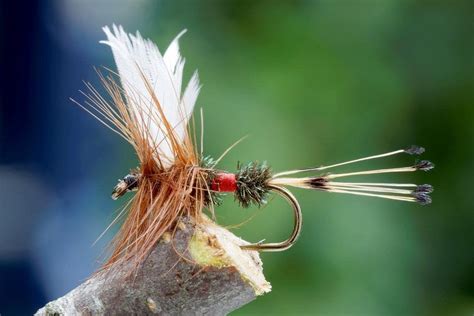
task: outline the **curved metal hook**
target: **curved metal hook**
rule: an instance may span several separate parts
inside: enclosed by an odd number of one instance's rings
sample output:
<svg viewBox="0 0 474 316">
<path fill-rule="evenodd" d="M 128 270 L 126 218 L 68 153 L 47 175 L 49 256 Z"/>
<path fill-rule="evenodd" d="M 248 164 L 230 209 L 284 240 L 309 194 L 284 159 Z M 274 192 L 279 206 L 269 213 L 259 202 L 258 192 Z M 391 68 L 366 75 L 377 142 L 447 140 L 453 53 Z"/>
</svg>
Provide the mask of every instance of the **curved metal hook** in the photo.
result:
<svg viewBox="0 0 474 316">
<path fill-rule="evenodd" d="M 283 251 L 289 249 L 296 241 L 300 234 L 302 225 L 302 215 L 301 208 L 298 202 L 292 193 L 288 190 L 286 188 L 274 185 L 269 185 L 268 187 L 284 198 L 292 206 L 294 213 L 294 226 L 293 231 L 289 238 L 283 242 L 275 243 L 258 243 L 246 245 L 241 246 L 241 249 L 246 250 L 265 251 L 272 252 Z"/>
</svg>

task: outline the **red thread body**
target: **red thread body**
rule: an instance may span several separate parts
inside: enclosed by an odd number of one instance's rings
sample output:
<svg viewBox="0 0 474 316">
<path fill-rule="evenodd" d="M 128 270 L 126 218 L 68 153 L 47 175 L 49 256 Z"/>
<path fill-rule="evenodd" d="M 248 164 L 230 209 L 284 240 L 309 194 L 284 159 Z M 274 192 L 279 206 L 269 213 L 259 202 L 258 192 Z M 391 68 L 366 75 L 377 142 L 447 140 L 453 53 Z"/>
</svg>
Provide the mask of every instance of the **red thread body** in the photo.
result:
<svg viewBox="0 0 474 316">
<path fill-rule="evenodd" d="M 211 190 L 219 192 L 235 192 L 237 188 L 236 178 L 235 174 L 229 173 L 218 173 L 213 180 L 211 184 Z"/>
</svg>

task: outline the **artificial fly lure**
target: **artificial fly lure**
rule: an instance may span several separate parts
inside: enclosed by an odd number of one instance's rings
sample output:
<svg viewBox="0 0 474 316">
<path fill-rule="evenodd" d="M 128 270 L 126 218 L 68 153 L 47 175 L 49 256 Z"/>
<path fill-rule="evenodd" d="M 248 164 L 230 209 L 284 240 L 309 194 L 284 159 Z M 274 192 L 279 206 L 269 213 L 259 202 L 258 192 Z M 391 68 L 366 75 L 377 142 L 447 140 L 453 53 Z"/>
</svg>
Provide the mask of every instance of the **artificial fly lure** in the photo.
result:
<svg viewBox="0 0 474 316">
<path fill-rule="evenodd" d="M 215 160 L 203 156 L 202 135 L 201 131 L 201 146 L 199 153 L 189 123 L 200 88 L 198 75 L 195 71 L 186 87 L 182 93 L 182 78 L 185 61 L 180 53 L 178 41 L 184 31 L 179 34 L 162 54 L 154 43 L 138 34 L 127 34 L 122 27 L 113 25 L 112 29 L 103 27 L 107 40 L 100 42 L 111 47 L 118 71 L 105 76 L 99 73 L 103 85 L 110 98 L 104 99 L 91 84 L 87 83 L 88 92 L 82 94 L 86 97 L 85 105 L 78 104 L 102 123 L 133 146 L 139 159 L 139 166 L 119 181 L 112 193 L 112 198 L 116 199 L 131 191 L 135 191 L 135 195 L 120 213 L 114 222 L 122 217 L 126 217 L 112 244 L 113 250 L 103 269 L 132 260 L 139 266 L 166 232 L 172 231 L 181 217 L 190 216 L 197 221 L 205 208 L 213 209 L 218 203 L 220 194 L 231 192 L 242 207 L 264 204 L 271 192 L 278 194 L 288 201 L 294 211 L 294 227 L 291 235 L 287 240 L 277 243 L 258 243 L 241 246 L 243 250 L 272 251 L 281 251 L 289 248 L 295 243 L 301 230 L 302 218 L 300 205 L 288 188 L 292 187 L 383 198 L 425 204 L 431 203 L 430 193 L 434 190 L 431 185 L 364 182 L 339 182 L 341 178 L 376 174 L 412 172 L 420 170 L 427 171 L 435 167 L 431 162 L 423 160 L 407 167 L 392 168 L 344 173 L 326 173 L 330 169 L 363 161 L 400 154 L 420 155 L 425 149 L 416 146 L 327 166 L 287 171 L 274 174 L 266 164 L 254 162 L 244 165 L 239 165 L 237 173 L 231 173 L 215 168 L 220 159 Z M 313 175 L 303 177 L 296 176 L 304 173 Z"/>
</svg>

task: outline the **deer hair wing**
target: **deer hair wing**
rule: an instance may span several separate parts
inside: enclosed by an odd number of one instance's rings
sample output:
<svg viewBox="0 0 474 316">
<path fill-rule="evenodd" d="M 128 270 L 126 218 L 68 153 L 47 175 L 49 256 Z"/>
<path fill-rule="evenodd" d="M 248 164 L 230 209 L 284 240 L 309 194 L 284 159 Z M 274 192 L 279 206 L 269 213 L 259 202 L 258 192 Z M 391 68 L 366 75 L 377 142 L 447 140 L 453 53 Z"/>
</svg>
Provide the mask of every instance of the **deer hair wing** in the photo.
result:
<svg viewBox="0 0 474 316">
<path fill-rule="evenodd" d="M 185 60 L 180 54 L 178 40 L 185 30 L 180 33 L 171 43 L 163 55 L 152 41 L 143 38 L 138 31 L 135 35 L 126 33 L 121 26 L 112 25 L 112 30 L 107 26 L 103 28 L 107 37 L 106 41 L 100 42 L 111 47 L 118 71 L 125 97 L 126 104 L 129 108 L 134 123 L 142 135 L 146 135 L 149 145 L 155 152 L 163 167 L 167 168 L 172 165 L 175 159 L 175 155 L 170 138 L 183 142 L 187 133 L 187 124 L 193 110 L 200 88 L 197 71 L 195 71 L 183 93 L 181 92 L 183 71 Z"/>
</svg>

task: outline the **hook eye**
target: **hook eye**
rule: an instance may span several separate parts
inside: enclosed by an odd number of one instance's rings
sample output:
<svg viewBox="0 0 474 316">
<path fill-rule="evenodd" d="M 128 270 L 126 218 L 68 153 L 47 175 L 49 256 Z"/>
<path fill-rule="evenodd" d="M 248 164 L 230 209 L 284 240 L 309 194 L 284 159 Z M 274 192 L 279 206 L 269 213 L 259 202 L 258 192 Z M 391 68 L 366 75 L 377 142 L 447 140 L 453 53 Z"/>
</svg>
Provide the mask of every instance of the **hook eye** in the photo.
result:
<svg viewBox="0 0 474 316">
<path fill-rule="evenodd" d="M 131 173 L 127 175 L 122 179 L 119 179 L 118 183 L 114 188 L 112 193 L 111 196 L 113 200 L 116 200 L 123 195 L 128 192 L 135 191 L 138 189 L 139 182 L 141 177 L 141 175 L 136 173 Z"/>
<path fill-rule="evenodd" d="M 288 239 L 282 242 L 276 243 L 266 243 L 260 242 L 241 246 L 241 249 L 246 250 L 263 251 L 272 252 L 283 251 L 289 249 L 296 241 L 300 234 L 302 226 L 302 215 L 301 208 L 297 200 L 292 193 L 288 190 L 286 188 L 274 185 L 267 186 L 273 191 L 278 194 L 282 197 L 292 206 L 294 214 L 294 225 L 292 233 Z"/>
</svg>

